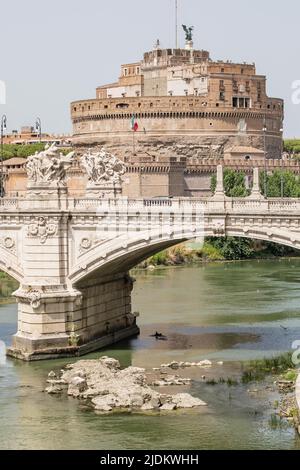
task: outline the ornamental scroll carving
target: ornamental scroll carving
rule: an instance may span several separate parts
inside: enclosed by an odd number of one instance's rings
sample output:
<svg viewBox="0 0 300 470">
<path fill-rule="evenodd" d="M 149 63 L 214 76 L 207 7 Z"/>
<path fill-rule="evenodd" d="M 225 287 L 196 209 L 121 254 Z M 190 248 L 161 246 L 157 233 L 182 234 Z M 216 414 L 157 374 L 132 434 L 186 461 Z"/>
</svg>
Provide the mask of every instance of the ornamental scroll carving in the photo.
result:
<svg viewBox="0 0 300 470">
<path fill-rule="evenodd" d="M 122 181 L 122 177 L 126 171 L 126 167 L 122 161 L 113 155 L 103 149 L 98 152 L 92 153 L 89 149 L 88 153 L 84 154 L 80 159 L 81 165 L 86 172 L 90 183 L 95 185 L 106 184 L 120 185 Z"/>
<path fill-rule="evenodd" d="M 52 222 L 49 218 L 45 217 L 37 217 L 33 219 L 28 227 L 28 236 L 34 237 L 38 237 L 40 239 L 40 243 L 43 244 L 47 241 L 48 237 L 50 237 L 56 234 L 57 232 L 57 228 L 58 228 L 57 224 Z"/>
<path fill-rule="evenodd" d="M 56 146 L 54 143 L 50 146 L 45 146 L 45 150 L 36 153 L 28 158 L 26 168 L 28 179 L 31 183 L 58 183 L 65 184 L 66 169 L 71 166 L 74 152 L 70 152 L 68 155 L 64 156 Z"/>
</svg>

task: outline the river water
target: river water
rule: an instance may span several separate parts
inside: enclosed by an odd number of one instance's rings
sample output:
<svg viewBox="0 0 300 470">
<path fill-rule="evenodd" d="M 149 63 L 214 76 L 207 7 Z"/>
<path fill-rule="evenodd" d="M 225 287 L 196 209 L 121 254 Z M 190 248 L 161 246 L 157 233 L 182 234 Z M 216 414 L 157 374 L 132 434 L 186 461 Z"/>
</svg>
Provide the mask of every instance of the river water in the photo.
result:
<svg viewBox="0 0 300 470">
<path fill-rule="evenodd" d="M 48 372 L 52 369 L 58 369 L 71 360 L 43 361 L 29 364 L 5 358 L 3 344 L 0 349 L 0 449 L 300 449 L 300 440 L 293 428 L 284 424 L 273 429 L 270 423 L 274 400 L 279 398 L 275 391 L 266 391 L 265 384 L 250 384 L 230 387 L 226 384 L 213 386 L 207 385 L 201 376 L 214 377 L 237 377 L 240 373 L 242 360 L 260 358 L 290 350 L 292 342 L 300 338 L 300 259 L 286 259 L 273 261 L 259 261 L 211 264 L 203 266 L 158 269 L 153 272 L 135 271 L 136 281 L 133 298 L 133 308 L 141 313 L 138 322 L 141 327 L 141 334 L 138 338 L 120 343 L 114 347 L 88 356 L 92 359 L 104 354 L 118 358 L 123 366 L 133 365 L 151 368 L 172 360 L 194 361 L 204 359 L 212 360 L 214 365 L 210 371 L 185 369 L 185 375 L 194 379 L 187 391 L 207 402 L 208 406 L 200 409 L 152 415 L 120 413 L 100 416 L 82 406 L 74 398 L 50 396 L 43 392 Z M 16 331 L 16 305 L 2 303 L 0 307 L 0 340 L 9 345 L 10 336 Z M 0 293 L 4 296 L 15 287 L 13 282 L 1 281 Z M 168 341 L 157 341 L 149 336 L 156 331 L 164 333 Z M 249 393 L 255 386 L 258 393 Z M 217 365 L 217 361 L 224 361 L 224 365 Z"/>
</svg>

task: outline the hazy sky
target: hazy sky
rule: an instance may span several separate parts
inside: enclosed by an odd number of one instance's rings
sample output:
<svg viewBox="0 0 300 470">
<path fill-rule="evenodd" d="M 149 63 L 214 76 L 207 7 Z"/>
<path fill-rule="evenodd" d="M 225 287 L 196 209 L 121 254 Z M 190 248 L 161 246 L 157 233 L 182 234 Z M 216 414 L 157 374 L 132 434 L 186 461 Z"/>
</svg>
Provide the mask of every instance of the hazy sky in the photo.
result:
<svg viewBox="0 0 300 470">
<path fill-rule="evenodd" d="M 22 125 L 34 125 L 37 116 L 41 117 L 44 131 L 71 133 L 69 103 L 73 100 L 95 97 L 95 86 L 115 81 L 119 76 L 120 64 L 139 60 L 144 52 L 152 49 L 154 43 L 158 37 L 163 47 L 173 46 L 175 41 L 174 0 L 13 0 L 0 0 L 0 79 L 5 81 L 7 89 L 6 105 L 0 105 L 0 114 L 7 113 L 9 130 L 18 128 Z M 267 74 L 269 96 L 284 98 L 286 107 L 285 136 L 300 136 L 300 105 L 292 104 L 292 82 L 300 79 L 300 2 L 296 0 L 220 0 L 179 0 L 179 22 L 195 26 L 194 47 L 209 50 L 213 59 L 256 62 L 258 74 Z M 184 47 L 184 33 L 180 30 L 180 45 Z"/>
</svg>

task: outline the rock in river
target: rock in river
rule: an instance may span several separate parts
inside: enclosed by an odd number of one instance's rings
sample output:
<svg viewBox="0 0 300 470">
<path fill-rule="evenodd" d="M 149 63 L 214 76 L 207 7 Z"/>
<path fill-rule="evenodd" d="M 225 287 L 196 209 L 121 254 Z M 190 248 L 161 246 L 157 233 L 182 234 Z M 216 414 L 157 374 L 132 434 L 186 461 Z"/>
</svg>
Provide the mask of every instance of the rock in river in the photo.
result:
<svg viewBox="0 0 300 470">
<path fill-rule="evenodd" d="M 104 356 L 97 360 L 81 360 L 69 365 L 62 371 L 59 380 L 62 383 L 66 384 L 68 395 L 85 400 L 98 412 L 109 412 L 115 409 L 140 410 L 161 410 L 170 411 L 180 408 L 190 408 L 207 405 L 202 400 L 193 397 L 187 393 L 181 393 L 174 395 L 164 395 L 152 389 L 146 382 L 147 377 L 144 369 L 136 367 L 129 367 L 121 369 L 119 362 L 115 359 Z M 180 385 L 189 383 L 189 379 L 179 379 L 171 375 L 166 382 L 173 383 Z M 51 384 L 45 391 L 52 394 L 62 392 L 63 388 L 55 384 Z"/>
</svg>

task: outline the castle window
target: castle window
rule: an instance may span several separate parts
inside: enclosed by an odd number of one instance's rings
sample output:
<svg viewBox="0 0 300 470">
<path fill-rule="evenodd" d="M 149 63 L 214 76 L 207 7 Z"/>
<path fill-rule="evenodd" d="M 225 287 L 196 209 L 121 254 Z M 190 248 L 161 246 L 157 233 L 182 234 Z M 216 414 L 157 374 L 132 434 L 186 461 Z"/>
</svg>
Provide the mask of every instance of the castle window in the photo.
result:
<svg viewBox="0 0 300 470">
<path fill-rule="evenodd" d="M 251 107 L 251 103 L 250 98 L 238 97 L 233 97 L 232 102 L 232 106 L 236 108 L 249 108 Z"/>
<path fill-rule="evenodd" d="M 225 69 L 223 68 L 221 68 L 221 73 L 224 73 L 225 71 Z"/>
<path fill-rule="evenodd" d="M 222 101 L 225 101 L 225 95 L 224 91 L 221 91 L 220 94 L 219 98 L 221 102 Z"/>
<path fill-rule="evenodd" d="M 75 111 L 73 112 L 76 112 L 77 108 L 75 106 L 73 110 Z"/>
<path fill-rule="evenodd" d="M 241 72 L 241 74 L 244 74 L 244 69 L 242 67 Z"/>
<path fill-rule="evenodd" d="M 124 70 L 124 76 L 127 76 L 128 74 L 128 70 L 126 67 Z"/>
</svg>

